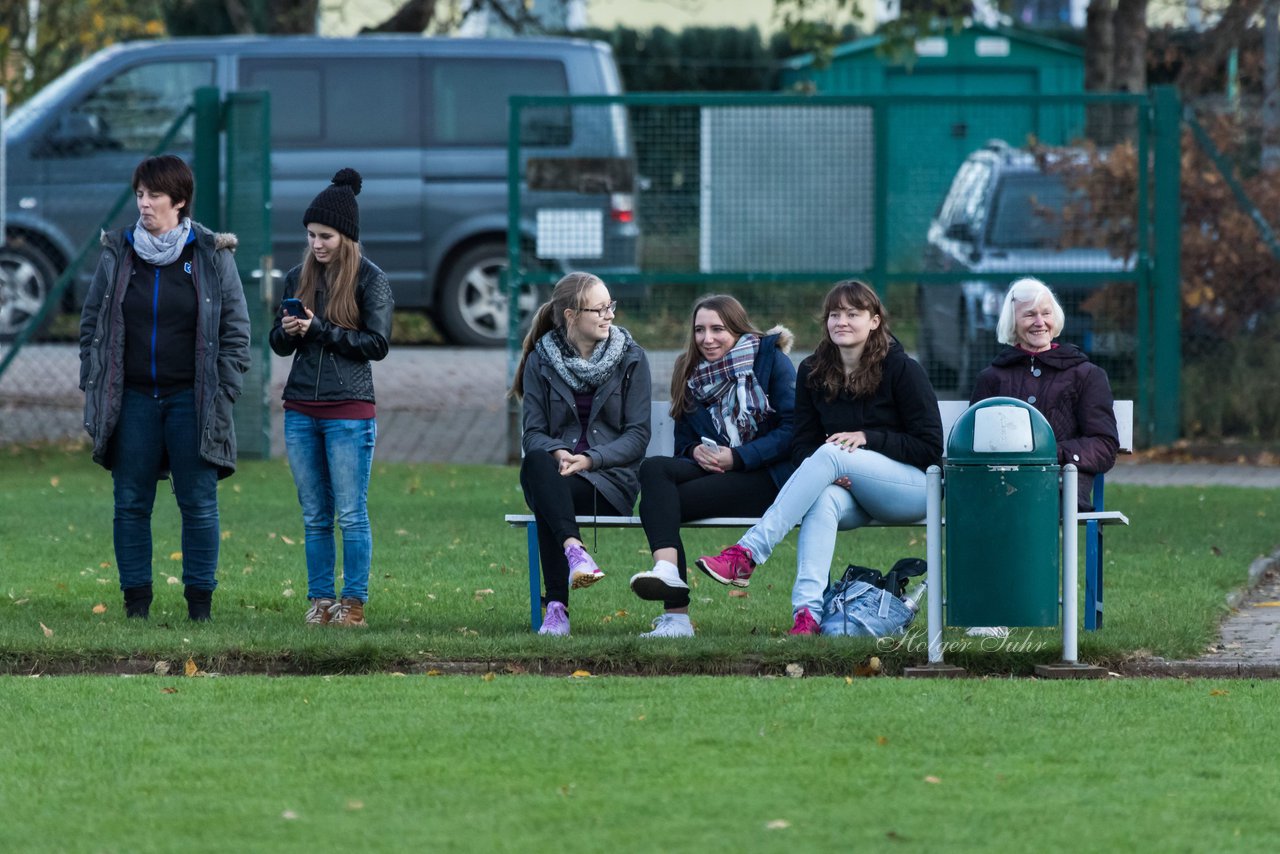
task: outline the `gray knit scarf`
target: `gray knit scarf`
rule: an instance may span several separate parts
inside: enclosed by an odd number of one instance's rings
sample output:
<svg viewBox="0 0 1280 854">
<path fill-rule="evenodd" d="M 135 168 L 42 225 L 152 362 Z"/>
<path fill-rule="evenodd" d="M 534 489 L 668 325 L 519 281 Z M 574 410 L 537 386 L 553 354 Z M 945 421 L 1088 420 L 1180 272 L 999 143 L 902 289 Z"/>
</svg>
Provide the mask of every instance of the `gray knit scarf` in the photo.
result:
<svg viewBox="0 0 1280 854">
<path fill-rule="evenodd" d="M 536 344 L 537 352 L 576 393 L 594 392 L 613 372 L 621 360 L 632 339 L 626 329 L 611 325 L 608 339 L 597 344 L 590 358 L 583 358 L 575 347 L 569 343 L 561 329 L 556 328 L 542 336 Z"/>
<path fill-rule="evenodd" d="M 753 334 L 743 334 L 731 350 L 715 362 L 701 362 L 686 383 L 695 400 L 708 409 L 717 427 L 729 440 L 730 447 L 739 447 L 757 436 L 761 422 L 773 411 L 765 390 L 754 373 L 754 362 L 759 350 L 760 338 Z"/>
<path fill-rule="evenodd" d="M 186 244 L 191 228 L 191 220 L 187 217 L 181 218 L 177 227 L 157 236 L 151 234 L 144 226 L 140 217 L 133 231 L 133 248 L 142 259 L 153 266 L 160 267 L 167 266 L 177 260 Z"/>
</svg>

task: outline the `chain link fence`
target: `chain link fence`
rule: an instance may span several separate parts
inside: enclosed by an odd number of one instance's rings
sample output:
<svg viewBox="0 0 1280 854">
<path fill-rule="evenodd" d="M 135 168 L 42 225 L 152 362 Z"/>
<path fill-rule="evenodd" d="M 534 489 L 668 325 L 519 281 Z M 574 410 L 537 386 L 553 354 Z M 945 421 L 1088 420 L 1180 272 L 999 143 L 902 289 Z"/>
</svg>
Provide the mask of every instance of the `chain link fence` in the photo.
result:
<svg viewBox="0 0 1280 854">
<path fill-rule="evenodd" d="M 688 337 L 690 306 L 701 293 L 725 292 L 738 296 L 760 329 L 783 323 L 796 334 L 795 359 L 810 353 L 821 335 L 821 298 L 835 281 L 856 276 L 870 282 L 885 299 L 892 331 L 924 365 L 941 398 L 968 398 L 974 378 L 996 352 L 995 324 L 1002 295 L 1012 280 L 1024 275 L 1039 275 L 1057 291 L 1069 316 L 1062 339 L 1080 344 L 1110 371 L 1117 397 L 1137 398 L 1150 330 L 1141 328 L 1140 302 L 1151 299 L 1151 220 L 1145 179 L 1118 180 L 1111 172 L 1119 151 L 1133 163 L 1149 160 L 1149 129 L 1144 96 L 941 97 L 633 95 L 610 99 L 515 98 L 512 128 L 525 127 L 524 113 L 563 104 L 573 109 L 574 133 L 594 133 L 626 110 L 631 162 L 637 191 L 630 214 L 637 233 L 635 271 L 602 264 L 612 224 L 566 213 L 630 184 L 612 184 L 580 163 L 559 162 L 560 186 L 580 188 L 574 200 L 538 198 L 536 180 L 511 188 L 513 219 L 527 229 L 509 285 L 513 299 L 544 296 L 563 268 L 600 273 L 619 302 L 618 319 L 652 355 L 656 399 L 666 399 L 672 363 Z M 531 176 L 550 166 L 537 144 L 513 132 L 513 157 Z M 1094 124 L 1107 128 L 1105 145 L 1084 136 Z M 523 331 L 514 329 L 508 343 L 513 365 Z M 562 228 L 553 242 L 542 229 L 560 216 Z"/>
</svg>

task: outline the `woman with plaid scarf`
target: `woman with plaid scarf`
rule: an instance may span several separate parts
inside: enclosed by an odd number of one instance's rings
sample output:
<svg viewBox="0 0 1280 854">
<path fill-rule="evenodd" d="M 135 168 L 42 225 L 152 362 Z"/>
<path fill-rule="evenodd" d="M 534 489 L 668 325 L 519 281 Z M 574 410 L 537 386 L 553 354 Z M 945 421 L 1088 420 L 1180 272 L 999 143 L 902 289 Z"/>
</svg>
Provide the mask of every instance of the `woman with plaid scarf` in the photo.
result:
<svg viewBox="0 0 1280 854">
<path fill-rule="evenodd" d="M 646 457 L 640 468 L 641 499 L 640 512 L 655 566 L 632 577 L 629 585 L 639 598 L 664 602 L 665 610 L 645 637 L 686 637 L 695 634 L 688 616 L 689 594 L 684 550 L 679 531 L 681 523 L 713 516 L 759 516 L 770 504 L 793 470 L 790 460 L 796 371 L 788 355 L 794 338 L 788 329 L 777 327 L 764 334 L 755 329 L 741 303 L 731 296 L 713 295 L 700 298 L 693 307 L 690 332 L 685 350 L 677 359 L 672 377 L 671 394 L 676 457 Z"/>
<path fill-rule="evenodd" d="M 851 279 L 835 285 L 824 300 L 825 329 L 814 354 L 801 363 L 797 377 L 792 459 L 798 467 L 759 522 L 721 555 L 700 557 L 696 564 L 710 579 L 745 589 L 756 566 L 765 562 L 778 543 L 799 523 L 797 578 L 792 593 L 793 635 L 817 635 L 837 532 L 865 526 L 876 520 L 894 523 L 913 522 L 925 516 L 925 469 L 941 461 L 943 437 L 936 396 L 921 366 L 909 356 L 889 331 L 884 309 L 876 293 L 865 283 Z"/>
</svg>

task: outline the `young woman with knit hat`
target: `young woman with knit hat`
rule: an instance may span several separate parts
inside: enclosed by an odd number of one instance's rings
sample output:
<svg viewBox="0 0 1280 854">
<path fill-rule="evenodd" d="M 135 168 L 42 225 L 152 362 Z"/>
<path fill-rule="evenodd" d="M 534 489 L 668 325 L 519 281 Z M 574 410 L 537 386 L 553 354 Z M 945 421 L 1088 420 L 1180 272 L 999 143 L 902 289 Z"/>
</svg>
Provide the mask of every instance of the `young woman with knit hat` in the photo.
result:
<svg viewBox="0 0 1280 854">
<path fill-rule="evenodd" d="M 354 169 L 341 169 L 329 186 L 318 194 L 302 216 L 308 244 L 302 263 L 287 273 L 283 298 L 300 300 L 305 317 L 294 316 L 282 307 L 269 336 L 274 353 L 294 356 L 283 394 L 285 413 L 285 444 L 303 515 L 310 606 L 305 617 L 306 624 L 364 627 L 372 551 L 367 495 L 376 435 L 375 400 L 370 362 L 386 357 L 391 332 L 393 296 L 385 273 L 362 255 L 359 243 L 359 212 L 356 200 L 363 180 Z M 335 588 L 335 519 L 342 532 L 343 588 L 339 597 Z"/>
<path fill-rule="evenodd" d="M 568 606 L 568 589 L 586 587 L 605 577 L 583 544 L 575 515 L 629 515 L 639 489 L 638 471 L 650 439 L 651 376 L 646 354 L 626 330 L 613 324 L 617 305 L 602 280 L 588 273 L 572 272 L 561 278 L 547 301 L 534 314 L 510 393 L 522 401 L 523 420 L 521 482 L 526 502 L 536 517 L 544 590 L 545 617 L 539 635 L 569 635 Z"/>
</svg>

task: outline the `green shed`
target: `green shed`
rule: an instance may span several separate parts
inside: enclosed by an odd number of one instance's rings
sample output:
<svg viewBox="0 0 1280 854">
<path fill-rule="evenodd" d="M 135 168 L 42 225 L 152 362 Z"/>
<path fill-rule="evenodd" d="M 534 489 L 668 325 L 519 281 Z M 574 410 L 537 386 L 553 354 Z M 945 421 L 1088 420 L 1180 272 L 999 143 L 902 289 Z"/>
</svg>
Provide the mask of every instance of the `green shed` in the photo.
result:
<svg viewBox="0 0 1280 854">
<path fill-rule="evenodd" d="M 959 31 L 943 30 L 916 41 L 907 59 L 881 53 L 886 40 L 876 35 L 837 47 L 826 67 L 817 67 L 811 54 L 786 61 L 780 80 L 783 90 L 802 89 L 825 95 L 892 95 L 883 125 L 875 130 L 888 136 L 882 151 L 888 152 L 888 164 L 879 164 L 875 173 L 888 181 L 887 242 L 890 266 L 917 256 L 932 216 L 965 156 L 995 138 L 1020 148 L 1031 138 L 1052 145 L 1066 145 L 1082 137 L 1085 112 L 1079 103 L 1037 103 L 1034 96 L 1084 93 L 1084 49 L 1017 29 L 973 24 Z M 914 96 L 949 96 L 992 96 L 990 100 L 946 102 L 914 100 Z M 1001 100 L 1002 96 L 1023 96 L 1018 100 Z"/>
</svg>

